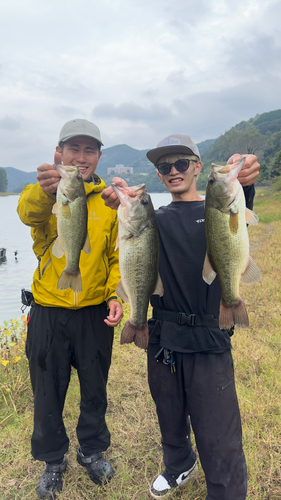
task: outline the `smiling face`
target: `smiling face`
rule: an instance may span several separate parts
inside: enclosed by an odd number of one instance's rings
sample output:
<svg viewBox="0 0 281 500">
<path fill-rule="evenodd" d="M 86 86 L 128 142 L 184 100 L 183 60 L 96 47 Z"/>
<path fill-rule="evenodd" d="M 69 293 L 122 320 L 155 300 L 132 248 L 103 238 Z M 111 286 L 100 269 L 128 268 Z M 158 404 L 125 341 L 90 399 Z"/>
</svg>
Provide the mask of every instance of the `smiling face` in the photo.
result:
<svg viewBox="0 0 281 500">
<path fill-rule="evenodd" d="M 196 157 L 178 153 L 180 154 L 170 154 L 160 157 L 156 165 L 162 163 L 166 162 L 173 164 L 169 174 L 165 175 L 161 175 L 157 170 L 157 174 L 159 178 L 165 185 L 171 194 L 173 201 L 193 201 L 202 199 L 197 192 L 196 187 L 196 179 L 202 168 L 202 162 L 194 159 Z M 189 168 L 183 172 L 178 172 L 175 167 L 174 164 L 178 159 L 192 159 L 195 161 L 190 161 Z"/>
<path fill-rule="evenodd" d="M 98 142 L 94 139 L 90 137 L 84 136 L 77 136 L 67 140 L 63 145 L 63 149 L 57 146 L 56 150 L 62 154 L 62 160 L 64 165 L 78 166 L 81 173 L 84 181 L 88 180 L 94 173 L 97 167 L 100 158 L 102 153 L 99 149 Z"/>
</svg>

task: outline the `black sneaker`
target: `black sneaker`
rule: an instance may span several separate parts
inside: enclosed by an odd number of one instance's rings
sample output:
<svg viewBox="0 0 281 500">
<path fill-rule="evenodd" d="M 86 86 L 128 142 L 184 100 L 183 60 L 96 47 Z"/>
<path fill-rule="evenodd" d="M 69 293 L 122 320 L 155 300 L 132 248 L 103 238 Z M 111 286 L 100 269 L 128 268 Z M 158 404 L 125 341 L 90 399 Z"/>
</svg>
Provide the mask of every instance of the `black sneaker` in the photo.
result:
<svg viewBox="0 0 281 500">
<path fill-rule="evenodd" d="M 188 470 L 178 475 L 176 474 L 169 474 L 166 470 L 155 479 L 151 485 L 149 490 L 152 497 L 157 499 L 161 499 L 167 497 L 171 495 L 181 486 L 185 484 L 193 477 L 197 474 L 198 470 L 197 462 L 195 462 L 193 466 Z"/>
<path fill-rule="evenodd" d="M 110 481 L 113 477 L 114 471 L 110 463 L 105 459 L 103 457 L 101 452 L 97 452 L 90 456 L 86 456 L 82 453 L 80 447 L 77 451 L 77 460 L 80 465 L 86 468 L 89 475 L 92 481 L 96 484 L 103 485 Z"/>
<path fill-rule="evenodd" d="M 45 469 L 43 474 L 39 480 L 39 484 L 36 490 L 37 496 L 41 499 L 54 500 L 56 497 L 56 492 L 61 492 L 63 484 L 62 476 L 65 471 L 67 467 L 67 459 L 65 455 L 62 464 L 53 464 L 55 465 L 46 464 Z"/>
</svg>

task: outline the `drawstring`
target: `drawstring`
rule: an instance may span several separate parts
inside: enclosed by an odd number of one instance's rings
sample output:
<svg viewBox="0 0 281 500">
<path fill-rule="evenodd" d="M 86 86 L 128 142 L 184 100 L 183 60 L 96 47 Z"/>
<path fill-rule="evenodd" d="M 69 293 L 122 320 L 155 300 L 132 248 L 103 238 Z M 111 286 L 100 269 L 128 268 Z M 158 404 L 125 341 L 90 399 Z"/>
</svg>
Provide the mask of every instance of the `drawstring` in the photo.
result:
<svg viewBox="0 0 281 500">
<path fill-rule="evenodd" d="M 38 263 L 38 278 L 40 281 L 41 277 L 41 273 L 40 266 L 42 257 L 43 257 L 50 246 L 55 240 L 57 238 L 57 234 L 51 241 L 48 245 L 46 245 L 45 249 L 42 255 L 42 256 L 37 257 Z M 42 248 L 44 248 L 43 246 Z"/>
</svg>

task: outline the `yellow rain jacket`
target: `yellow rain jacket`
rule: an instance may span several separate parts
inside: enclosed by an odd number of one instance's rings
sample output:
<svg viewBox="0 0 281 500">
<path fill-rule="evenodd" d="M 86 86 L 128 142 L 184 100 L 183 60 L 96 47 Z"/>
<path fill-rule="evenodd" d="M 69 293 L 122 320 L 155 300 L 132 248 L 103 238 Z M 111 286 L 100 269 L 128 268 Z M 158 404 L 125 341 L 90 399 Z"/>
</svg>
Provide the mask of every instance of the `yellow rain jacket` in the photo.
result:
<svg viewBox="0 0 281 500">
<path fill-rule="evenodd" d="M 115 251 L 118 224 L 116 211 L 106 207 L 101 197 L 101 193 L 106 186 L 103 180 L 94 174 L 94 182 L 84 183 L 87 198 L 88 216 L 88 230 L 91 248 L 91 254 L 81 253 L 79 266 L 81 274 L 83 289 L 81 293 L 74 292 L 69 288 L 65 290 L 57 290 L 58 281 L 66 264 L 65 256 L 58 258 L 52 254 L 52 247 L 57 235 L 57 217 L 52 212 L 52 208 L 56 200 L 56 196 L 45 192 L 38 184 L 26 186 L 19 199 L 17 211 L 22 222 L 31 227 L 31 235 L 34 241 L 33 250 L 38 260 L 38 265 L 33 278 L 32 290 L 35 302 L 48 307 L 61 307 L 75 309 L 103 303 L 113 297 L 117 300 L 115 291 L 120 278 L 118 259 L 118 249 Z"/>
</svg>

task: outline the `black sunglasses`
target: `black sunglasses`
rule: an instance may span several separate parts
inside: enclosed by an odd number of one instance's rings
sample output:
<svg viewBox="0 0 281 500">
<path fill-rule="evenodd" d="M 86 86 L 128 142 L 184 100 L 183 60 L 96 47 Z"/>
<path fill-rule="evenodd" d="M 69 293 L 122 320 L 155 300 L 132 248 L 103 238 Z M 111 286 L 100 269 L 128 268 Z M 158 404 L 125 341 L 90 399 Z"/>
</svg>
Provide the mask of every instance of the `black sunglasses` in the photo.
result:
<svg viewBox="0 0 281 500">
<path fill-rule="evenodd" d="M 165 175 L 170 174 L 171 170 L 173 164 L 178 172 L 182 172 L 186 171 L 189 167 L 190 161 L 196 161 L 194 160 L 185 159 L 181 159 L 176 161 L 176 162 L 171 164 L 167 162 L 159 163 L 156 167 L 158 171 L 161 175 Z"/>
</svg>

